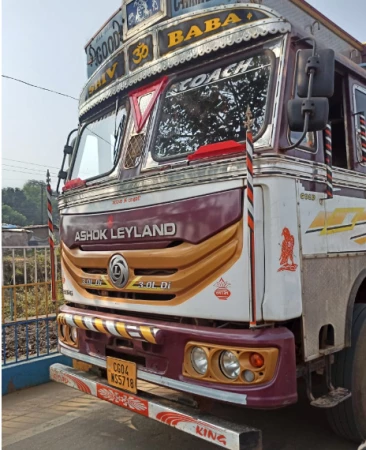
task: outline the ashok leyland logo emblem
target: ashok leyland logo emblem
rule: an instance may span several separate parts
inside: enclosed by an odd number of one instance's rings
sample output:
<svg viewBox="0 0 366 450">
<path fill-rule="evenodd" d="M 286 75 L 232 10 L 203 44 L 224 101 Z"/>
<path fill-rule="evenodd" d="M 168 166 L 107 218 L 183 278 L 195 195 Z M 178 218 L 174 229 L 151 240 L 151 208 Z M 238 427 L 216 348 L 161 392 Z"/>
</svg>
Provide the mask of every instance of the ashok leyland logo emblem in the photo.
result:
<svg viewBox="0 0 366 450">
<path fill-rule="evenodd" d="M 127 263 L 124 258 L 120 255 L 114 255 L 109 262 L 109 266 L 108 270 L 109 276 L 114 286 L 118 288 L 121 288 L 125 286 L 128 280 L 129 272 Z"/>
</svg>

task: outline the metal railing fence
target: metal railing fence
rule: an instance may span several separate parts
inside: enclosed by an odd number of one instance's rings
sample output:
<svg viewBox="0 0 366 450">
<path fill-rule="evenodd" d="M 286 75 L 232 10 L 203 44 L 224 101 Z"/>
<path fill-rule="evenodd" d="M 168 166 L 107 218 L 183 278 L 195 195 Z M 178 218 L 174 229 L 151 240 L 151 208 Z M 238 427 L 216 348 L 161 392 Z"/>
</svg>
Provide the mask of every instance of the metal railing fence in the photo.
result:
<svg viewBox="0 0 366 450">
<path fill-rule="evenodd" d="M 51 292 L 51 272 L 49 247 L 3 247 L 2 270 L 2 365 L 15 364 L 19 362 L 42 357 L 57 352 L 57 331 L 56 316 L 58 307 L 63 302 L 59 249 L 56 249 L 55 259 L 57 294 L 57 302 L 52 301 Z"/>
</svg>

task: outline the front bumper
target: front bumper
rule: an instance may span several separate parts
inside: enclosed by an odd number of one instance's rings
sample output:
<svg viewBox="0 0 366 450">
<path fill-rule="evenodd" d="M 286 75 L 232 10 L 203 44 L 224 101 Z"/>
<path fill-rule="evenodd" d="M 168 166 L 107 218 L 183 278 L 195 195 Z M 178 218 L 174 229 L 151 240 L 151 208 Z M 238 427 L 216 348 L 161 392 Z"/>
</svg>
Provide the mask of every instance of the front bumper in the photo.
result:
<svg viewBox="0 0 366 450">
<path fill-rule="evenodd" d="M 261 431 L 242 425 L 234 424 L 219 418 L 199 413 L 199 411 L 139 390 L 136 396 L 109 386 L 105 380 L 84 372 L 81 372 L 61 364 L 55 364 L 50 367 L 50 379 L 114 404 L 130 411 L 171 426 L 192 435 L 225 448 L 235 450 L 262 450 Z"/>
<path fill-rule="evenodd" d="M 106 367 L 106 357 L 111 356 L 137 362 L 138 374 L 139 379 L 169 387 L 196 395 L 230 403 L 244 405 L 257 408 L 278 408 L 297 402 L 297 388 L 294 335 L 286 328 L 252 330 L 213 328 L 175 323 L 93 311 L 63 306 L 59 317 L 69 325 L 79 326 L 79 348 L 70 348 L 60 342 L 60 352 L 68 356 L 104 368 Z M 182 372 L 185 345 L 190 341 L 229 346 L 252 348 L 276 347 L 279 352 L 278 360 L 272 379 L 266 383 L 251 385 L 238 385 L 204 381 L 185 377 Z"/>
</svg>

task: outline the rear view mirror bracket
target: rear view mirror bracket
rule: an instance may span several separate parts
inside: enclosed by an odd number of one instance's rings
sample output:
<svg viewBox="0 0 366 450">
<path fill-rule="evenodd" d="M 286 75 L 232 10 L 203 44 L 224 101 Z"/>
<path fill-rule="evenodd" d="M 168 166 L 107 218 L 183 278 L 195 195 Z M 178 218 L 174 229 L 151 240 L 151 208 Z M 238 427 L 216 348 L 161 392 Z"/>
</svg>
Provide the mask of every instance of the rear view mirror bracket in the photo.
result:
<svg viewBox="0 0 366 450">
<path fill-rule="evenodd" d="M 299 40 L 295 43 L 306 40 L 310 40 L 313 45 L 312 50 L 300 50 L 298 54 L 296 73 L 296 90 L 299 98 L 290 100 L 288 104 L 288 118 L 291 131 L 298 131 L 301 126 L 302 133 L 301 137 L 293 144 L 281 150 L 285 151 L 292 150 L 300 145 L 308 132 L 309 131 L 319 131 L 325 128 L 329 117 L 329 103 L 327 98 L 333 96 L 334 86 L 334 52 L 331 50 L 321 50 L 317 51 L 316 43 L 313 38 L 304 38 Z M 314 154 L 317 150 L 311 150 Z"/>
</svg>

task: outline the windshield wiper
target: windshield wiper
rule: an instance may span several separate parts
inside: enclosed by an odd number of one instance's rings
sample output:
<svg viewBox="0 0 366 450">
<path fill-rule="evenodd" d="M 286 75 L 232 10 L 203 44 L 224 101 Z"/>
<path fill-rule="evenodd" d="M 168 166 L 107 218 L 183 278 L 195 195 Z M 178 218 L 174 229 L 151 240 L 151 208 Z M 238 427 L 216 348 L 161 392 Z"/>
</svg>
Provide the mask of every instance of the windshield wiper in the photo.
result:
<svg viewBox="0 0 366 450">
<path fill-rule="evenodd" d="M 123 135 L 123 131 L 126 118 L 126 115 L 123 115 L 123 116 L 118 127 L 115 131 L 115 136 L 114 134 L 115 139 L 113 153 L 113 165 L 115 165 L 119 152 L 118 150 L 120 146 L 121 140 Z"/>
</svg>

